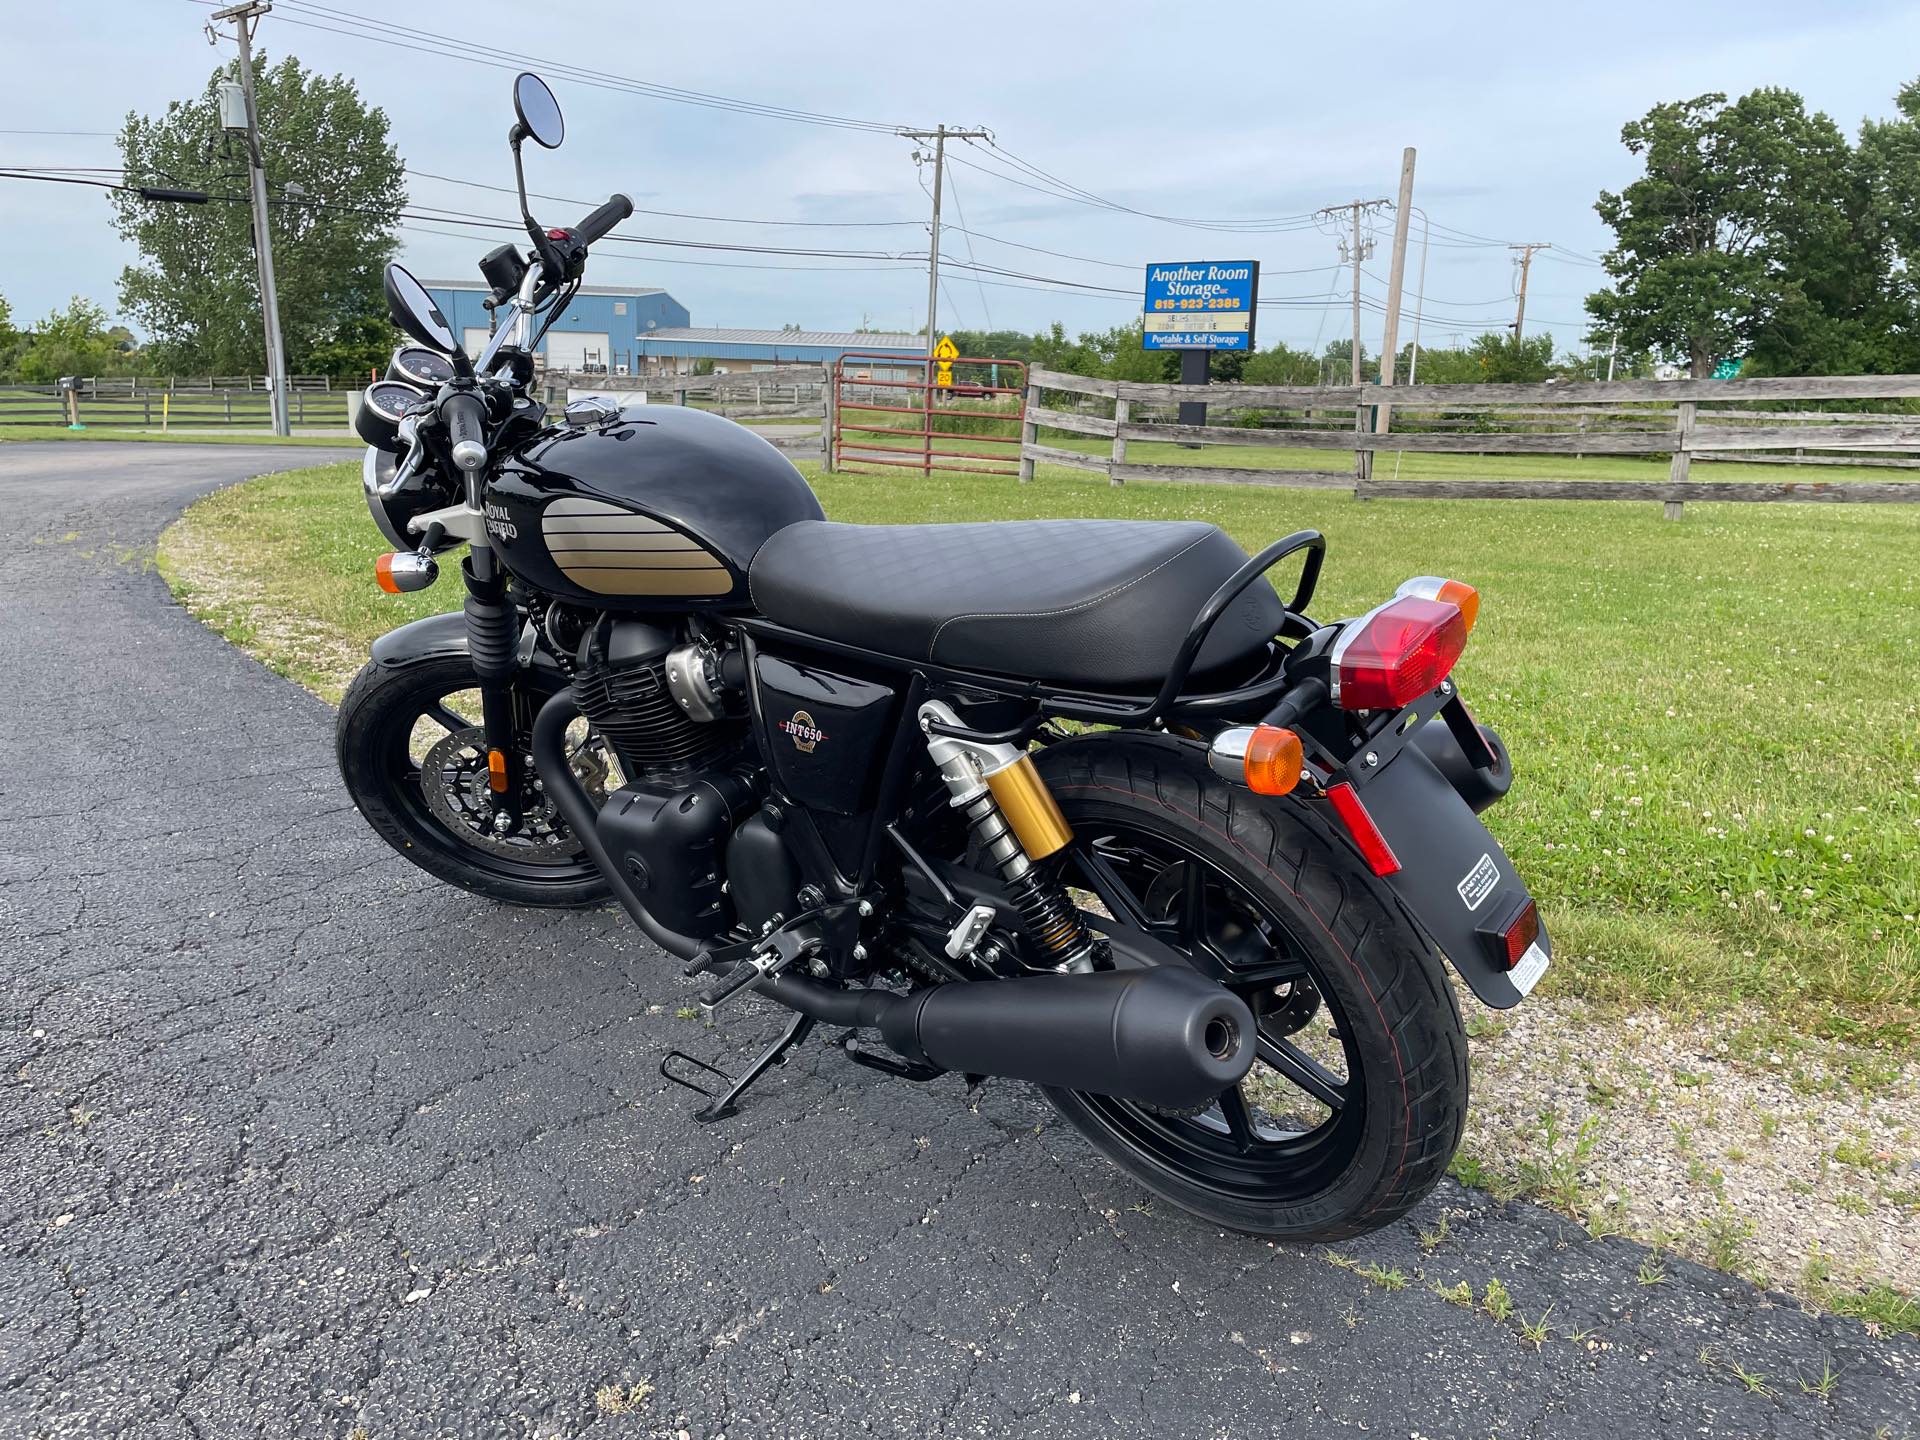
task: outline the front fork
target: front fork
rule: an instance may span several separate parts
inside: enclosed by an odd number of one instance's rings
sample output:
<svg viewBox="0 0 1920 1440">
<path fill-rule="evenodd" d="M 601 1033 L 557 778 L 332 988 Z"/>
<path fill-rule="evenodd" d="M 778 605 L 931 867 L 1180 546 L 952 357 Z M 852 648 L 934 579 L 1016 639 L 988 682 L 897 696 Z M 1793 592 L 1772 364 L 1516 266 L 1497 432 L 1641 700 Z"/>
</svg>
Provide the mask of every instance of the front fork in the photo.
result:
<svg viewBox="0 0 1920 1440">
<path fill-rule="evenodd" d="M 517 743 L 513 686 L 521 626 L 516 608 L 508 595 L 505 576 L 490 545 L 482 541 L 474 543 L 461 569 L 467 592 L 464 604 L 469 650 L 480 689 L 490 788 L 495 806 L 496 827 L 508 832 L 517 829 L 522 815 L 524 762 Z"/>
</svg>

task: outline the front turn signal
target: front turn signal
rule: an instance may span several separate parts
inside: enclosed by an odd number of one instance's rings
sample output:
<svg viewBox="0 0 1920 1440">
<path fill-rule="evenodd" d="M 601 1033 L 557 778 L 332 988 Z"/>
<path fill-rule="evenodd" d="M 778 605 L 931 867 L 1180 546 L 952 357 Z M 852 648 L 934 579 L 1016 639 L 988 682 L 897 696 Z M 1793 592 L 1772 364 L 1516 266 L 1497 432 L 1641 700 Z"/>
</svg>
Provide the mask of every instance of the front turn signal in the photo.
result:
<svg viewBox="0 0 1920 1440">
<path fill-rule="evenodd" d="M 390 594 L 398 594 L 419 591 L 431 586 L 438 578 L 437 562 L 432 556 L 418 552 L 393 552 L 377 557 L 375 564 L 376 582 L 382 590 Z"/>
<path fill-rule="evenodd" d="M 1232 727 L 1216 736 L 1209 748 L 1209 766 L 1225 778 L 1241 783 L 1256 793 L 1275 796 L 1287 795 L 1299 784 L 1305 761 L 1301 738 L 1291 729 L 1265 724 L 1249 727 Z"/>
</svg>

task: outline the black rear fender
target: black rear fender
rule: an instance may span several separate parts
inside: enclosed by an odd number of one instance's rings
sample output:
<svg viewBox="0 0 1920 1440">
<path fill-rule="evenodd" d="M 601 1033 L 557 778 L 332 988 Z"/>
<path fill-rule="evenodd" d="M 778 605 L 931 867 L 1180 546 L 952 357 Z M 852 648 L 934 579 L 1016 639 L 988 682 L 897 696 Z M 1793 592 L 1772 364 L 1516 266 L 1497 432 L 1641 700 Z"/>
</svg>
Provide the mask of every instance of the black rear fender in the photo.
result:
<svg viewBox="0 0 1920 1440">
<path fill-rule="evenodd" d="M 1494 960 L 1495 938 L 1504 923 L 1532 898 L 1503 849 L 1420 744 L 1408 744 L 1379 772 L 1354 789 L 1400 866 L 1383 881 L 1485 1005 L 1502 1010 L 1518 1004 L 1537 981 L 1551 955 L 1551 944 L 1543 924 L 1537 939 L 1538 957 L 1530 952 L 1511 973 Z"/>
</svg>

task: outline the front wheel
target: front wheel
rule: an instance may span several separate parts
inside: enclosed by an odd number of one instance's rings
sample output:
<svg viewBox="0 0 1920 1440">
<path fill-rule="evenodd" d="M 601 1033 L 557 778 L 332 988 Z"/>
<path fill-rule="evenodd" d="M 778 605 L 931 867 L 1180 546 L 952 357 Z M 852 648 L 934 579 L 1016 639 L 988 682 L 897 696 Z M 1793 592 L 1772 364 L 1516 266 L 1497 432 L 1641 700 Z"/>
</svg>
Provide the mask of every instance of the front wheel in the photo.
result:
<svg viewBox="0 0 1920 1440">
<path fill-rule="evenodd" d="M 1360 858 L 1301 802 L 1257 796 L 1214 775 L 1194 748 L 1167 737 L 1108 733 L 1050 746 L 1036 762 L 1076 834 L 1058 871 L 1089 926 L 1110 935 L 1118 964 L 1128 953 L 1178 957 L 1245 999 L 1258 1022 L 1258 1060 L 1243 1082 L 1207 1103 L 1176 1114 L 1113 1097 L 1050 1089 L 1049 1101 L 1107 1157 L 1165 1199 L 1222 1226 L 1297 1241 L 1329 1241 L 1376 1229 L 1409 1211 L 1442 1176 L 1461 1137 L 1467 1100 L 1467 1047 L 1457 1004 L 1438 957 L 1389 898 L 1381 896 Z"/>
<path fill-rule="evenodd" d="M 524 670 L 512 682 L 517 751 L 527 766 L 527 805 L 519 824 L 503 834 L 493 823 L 478 683 L 465 653 L 448 653 L 391 666 L 369 661 L 350 684 L 337 717 L 336 744 L 341 773 L 353 801 L 372 827 L 403 856 L 443 881 L 492 899 L 533 907 L 582 907 L 605 903 L 610 890 L 555 808 L 538 790 L 527 747 L 536 713 L 565 682 L 559 676 Z M 595 799 L 604 799 L 612 767 L 603 743 L 576 721 L 580 736 L 569 736 L 575 772 Z"/>
</svg>

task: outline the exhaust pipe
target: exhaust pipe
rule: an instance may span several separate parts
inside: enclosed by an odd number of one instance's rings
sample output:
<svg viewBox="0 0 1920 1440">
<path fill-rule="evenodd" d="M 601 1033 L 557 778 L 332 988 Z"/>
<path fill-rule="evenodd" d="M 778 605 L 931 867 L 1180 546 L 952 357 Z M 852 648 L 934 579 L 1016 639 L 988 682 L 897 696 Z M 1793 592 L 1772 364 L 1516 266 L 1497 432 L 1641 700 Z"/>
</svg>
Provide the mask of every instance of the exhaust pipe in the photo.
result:
<svg viewBox="0 0 1920 1440">
<path fill-rule="evenodd" d="M 1258 1047 L 1254 1017 L 1241 999 L 1191 970 L 1169 966 L 946 984 L 897 995 L 881 990 L 840 990 L 784 972 L 759 982 L 759 993 L 829 1024 L 877 1028 L 890 1047 L 905 1057 L 950 1071 L 1002 1077 L 1177 1109 L 1197 1104 L 1236 1084 L 1250 1069 Z"/>
</svg>

